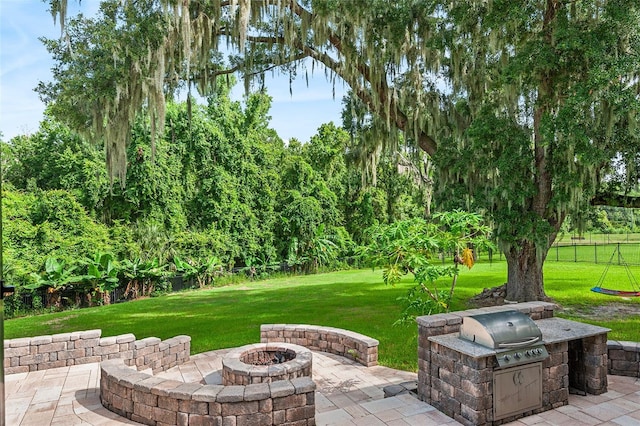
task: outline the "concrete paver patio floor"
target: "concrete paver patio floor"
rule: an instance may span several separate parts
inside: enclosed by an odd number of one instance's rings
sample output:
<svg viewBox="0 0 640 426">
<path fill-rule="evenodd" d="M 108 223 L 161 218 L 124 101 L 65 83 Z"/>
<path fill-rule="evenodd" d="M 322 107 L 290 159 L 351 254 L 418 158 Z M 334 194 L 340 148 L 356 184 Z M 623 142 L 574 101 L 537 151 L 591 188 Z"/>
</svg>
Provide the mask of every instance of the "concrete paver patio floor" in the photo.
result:
<svg viewBox="0 0 640 426">
<path fill-rule="evenodd" d="M 384 399 L 383 387 L 417 379 L 415 374 L 379 366 L 367 368 L 339 356 L 313 352 L 313 378 L 317 385 L 316 400 L 316 425 L 416 426 L 421 425 L 458 425 L 459 423 L 409 394 Z M 137 425 L 103 408 L 99 399 L 99 363 L 90 364 L 5 376 L 6 422 L 7 426 L 80 425 Z M 609 376 L 609 392 L 598 396 L 570 396 L 569 405 L 509 423 L 514 426 L 533 425 L 640 425 L 640 378 Z M 227 351 L 219 350 L 191 356 L 191 362 L 164 372 L 158 375 L 188 382 L 221 383 L 221 356 Z"/>
</svg>

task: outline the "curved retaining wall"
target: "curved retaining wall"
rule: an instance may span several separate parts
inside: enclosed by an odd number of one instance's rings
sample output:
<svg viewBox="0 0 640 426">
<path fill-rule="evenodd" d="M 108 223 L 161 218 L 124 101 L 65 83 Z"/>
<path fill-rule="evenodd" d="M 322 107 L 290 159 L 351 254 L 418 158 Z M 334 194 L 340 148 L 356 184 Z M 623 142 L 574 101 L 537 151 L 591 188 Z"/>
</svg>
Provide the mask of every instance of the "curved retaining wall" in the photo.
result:
<svg viewBox="0 0 640 426">
<path fill-rule="evenodd" d="M 352 359 L 367 367 L 378 365 L 378 349 L 379 341 L 361 334 L 347 330 L 337 328 L 312 325 L 274 324 L 266 324 L 261 326 L 261 343 L 267 343 L 284 342 L 303 346 L 311 350 L 330 353 Z"/>
<path fill-rule="evenodd" d="M 104 407 L 128 419 L 148 425 L 196 425 L 270 426 L 275 425 L 308 426 L 315 425 L 315 383 L 308 377 L 242 386 L 204 385 L 196 383 L 186 383 L 154 376 L 136 371 L 125 365 L 122 360 L 109 360 L 101 363 L 101 400 Z"/>
<path fill-rule="evenodd" d="M 4 340 L 4 366 L 6 374 L 21 373 L 82 364 L 100 362 L 112 359 L 123 359 L 126 365 L 133 366 L 139 370 L 150 369 L 155 373 L 159 372 L 188 361 L 190 354 L 190 336 L 178 336 L 162 341 L 155 336 L 137 340 L 133 334 L 127 334 L 102 338 L 100 329 L 68 333 L 15 339 Z"/>
</svg>

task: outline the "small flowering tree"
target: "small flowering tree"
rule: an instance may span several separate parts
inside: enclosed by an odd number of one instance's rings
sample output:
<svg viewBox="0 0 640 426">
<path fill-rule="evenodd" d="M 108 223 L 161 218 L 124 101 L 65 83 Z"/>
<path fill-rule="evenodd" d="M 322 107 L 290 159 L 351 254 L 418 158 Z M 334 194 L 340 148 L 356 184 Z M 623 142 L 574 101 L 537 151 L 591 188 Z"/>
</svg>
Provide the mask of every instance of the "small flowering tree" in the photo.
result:
<svg viewBox="0 0 640 426">
<path fill-rule="evenodd" d="M 363 257 L 374 267 L 382 267 L 384 284 L 395 285 L 406 275 L 412 274 L 416 283 L 402 299 L 407 305 L 398 323 L 405 323 L 413 320 L 416 316 L 444 312 L 448 311 L 456 285 L 460 265 L 466 265 L 469 269 L 474 266 L 475 258 L 474 249 L 488 248 L 492 246 L 489 239 L 490 229 L 483 221 L 481 215 L 460 211 L 436 213 L 431 220 L 413 219 L 373 227 L 369 229 L 370 244 L 363 249 Z M 450 285 L 444 287 L 438 287 L 440 278 L 451 277 Z M 448 255 L 452 258 L 451 264 L 445 260 Z"/>
</svg>

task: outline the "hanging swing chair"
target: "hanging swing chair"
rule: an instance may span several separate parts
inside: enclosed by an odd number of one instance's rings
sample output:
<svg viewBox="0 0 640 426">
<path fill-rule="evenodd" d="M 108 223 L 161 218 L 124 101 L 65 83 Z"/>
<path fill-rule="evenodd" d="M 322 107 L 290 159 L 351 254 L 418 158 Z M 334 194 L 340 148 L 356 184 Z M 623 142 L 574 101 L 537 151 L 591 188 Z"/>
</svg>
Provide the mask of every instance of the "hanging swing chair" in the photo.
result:
<svg viewBox="0 0 640 426">
<path fill-rule="evenodd" d="M 606 295 L 622 297 L 640 297 L 640 287 L 636 279 L 630 270 L 628 265 L 622 256 L 619 250 L 619 245 L 617 245 L 608 262 L 603 273 L 600 278 L 596 286 L 590 290 L 594 292 Z M 619 259 L 619 264 L 623 265 L 632 287 L 632 290 L 616 290 L 603 288 L 602 285 L 609 269 L 613 262 L 613 259 L 617 252 Z"/>
</svg>

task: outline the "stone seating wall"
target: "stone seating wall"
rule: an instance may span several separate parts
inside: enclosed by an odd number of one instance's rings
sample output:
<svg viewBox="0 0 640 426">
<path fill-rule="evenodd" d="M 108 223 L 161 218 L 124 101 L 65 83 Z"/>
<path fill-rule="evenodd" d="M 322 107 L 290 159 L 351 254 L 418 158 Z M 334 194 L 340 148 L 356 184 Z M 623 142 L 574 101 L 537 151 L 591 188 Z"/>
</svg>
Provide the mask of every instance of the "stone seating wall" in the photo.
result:
<svg viewBox="0 0 640 426">
<path fill-rule="evenodd" d="M 188 361 L 190 352 L 190 336 L 179 336 L 163 341 L 154 337 L 137 340 L 133 334 L 101 338 L 101 330 L 85 331 L 4 341 L 6 370 L 8 374 L 96 362 L 101 362 L 101 401 L 106 408 L 124 417 L 144 424 L 158 426 L 169 424 L 190 425 L 212 424 L 242 426 L 266 425 L 309 426 L 315 425 L 315 384 L 310 376 L 259 384 L 223 386 L 188 383 L 161 378 L 139 370 L 150 370 L 154 374 Z M 328 327 L 301 325 L 266 325 L 261 328 L 261 342 L 280 342 L 296 344 L 315 350 L 341 355 L 367 366 L 378 365 L 378 341 L 351 331 Z"/>
<path fill-rule="evenodd" d="M 136 371 L 125 365 L 122 360 L 115 359 L 101 362 L 101 399 L 104 407 L 124 417 L 143 424 L 156 426 L 167 425 L 195 426 L 204 425 L 263 426 L 279 425 L 298 426 L 315 426 L 315 384 L 310 377 L 306 377 L 249 385 L 205 385 L 197 383 L 187 383 L 158 377 Z"/>
<path fill-rule="evenodd" d="M 640 377 L 640 342 L 616 341 L 610 340 L 607 342 L 608 352 L 608 374 L 615 375 L 636 377 Z"/>
<path fill-rule="evenodd" d="M 261 343 L 268 343 L 283 342 L 303 346 L 311 350 L 330 353 L 352 359 L 367 367 L 378 365 L 378 349 L 379 341 L 361 334 L 347 330 L 337 328 L 312 325 L 278 324 L 263 324 L 261 328 Z"/>
<path fill-rule="evenodd" d="M 139 370 L 151 369 L 155 373 L 162 371 L 189 360 L 190 352 L 190 336 L 178 336 L 162 341 L 155 336 L 137 340 L 133 334 L 127 334 L 101 338 L 101 329 L 83 331 L 25 338 L 12 339 L 4 341 L 4 366 L 6 374 L 21 373 L 82 364 L 100 362 L 112 359 L 122 359 L 126 365 L 134 367 Z"/>
</svg>

